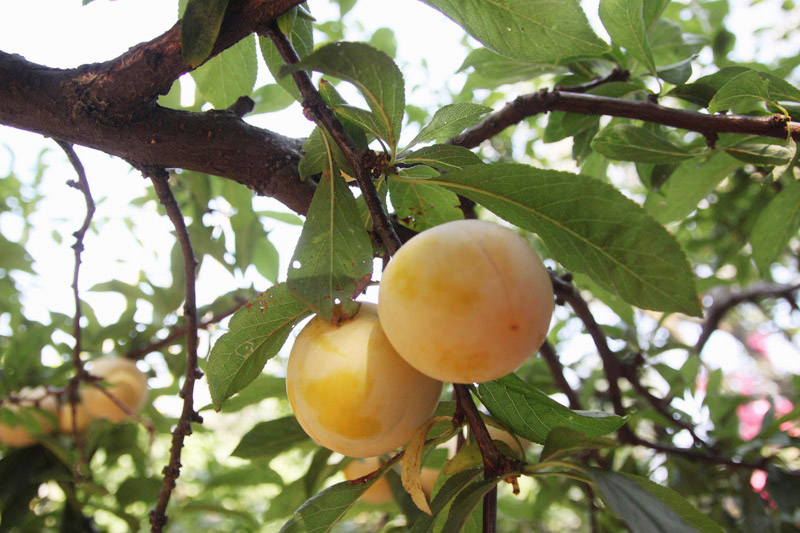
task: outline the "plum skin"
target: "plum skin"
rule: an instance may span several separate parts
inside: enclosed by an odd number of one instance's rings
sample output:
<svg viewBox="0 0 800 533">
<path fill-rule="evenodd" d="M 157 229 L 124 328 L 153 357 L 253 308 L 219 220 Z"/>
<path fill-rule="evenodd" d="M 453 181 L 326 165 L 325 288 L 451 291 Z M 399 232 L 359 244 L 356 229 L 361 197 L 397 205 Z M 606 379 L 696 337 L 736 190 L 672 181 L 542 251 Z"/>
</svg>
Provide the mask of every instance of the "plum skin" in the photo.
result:
<svg viewBox="0 0 800 533">
<path fill-rule="evenodd" d="M 315 317 L 300 332 L 290 352 L 286 376 L 287 395 L 296 418 L 308 435 L 320 445 L 347 456 L 358 458 L 378 456 L 391 451 L 406 443 L 420 425 L 432 416 L 441 394 L 442 383 L 425 376 L 410 366 L 395 352 L 381 329 L 375 304 L 362 303 L 358 315 L 337 326 Z"/>
<path fill-rule="evenodd" d="M 479 383 L 496 379 L 514 371 L 540 347 L 547 335 L 554 306 L 553 288 L 547 270 L 527 241 L 511 229 L 482 220 L 461 220 L 442 224 L 416 235 L 400 248 L 384 271 L 379 290 L 379 316 L 386 335 L 399 354 L 416 369 L 440 381 L 458 383 Z"/>
</svg>

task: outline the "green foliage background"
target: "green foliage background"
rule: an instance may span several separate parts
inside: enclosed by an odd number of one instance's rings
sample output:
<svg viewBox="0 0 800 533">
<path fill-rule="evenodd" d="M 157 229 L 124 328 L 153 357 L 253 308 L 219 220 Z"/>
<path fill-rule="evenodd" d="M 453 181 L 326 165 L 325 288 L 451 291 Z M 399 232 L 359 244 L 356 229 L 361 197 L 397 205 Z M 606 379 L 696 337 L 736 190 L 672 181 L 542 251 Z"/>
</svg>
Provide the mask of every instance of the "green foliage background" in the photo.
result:
<svg viewBox="0 0 800 533">
<path fill-rule="evenodd" d="M 386 164 L 375 180 L 379 195 L 401 226 L 413 232 L 463 217 L 457 194 L 476 203 L 477 217 L 513 224 L 559 275 L 569 271 L 614 355 L 639 377 L 625 382 L 619 394 L 626 413 L 616 413 L 609 375 L 572 307 L 559 305 L 548 341 L 563 358 L 561 371 L 585 410 L 564 407 L 563 385 L 542 357 L 532 357 L 515 375 L 478 386 L 474 391 L 492 425 L 502 424 L 529 442 L 516 496 L 500 479 L 483 480 L 474 456 L 463 453 L 437 482 L 432 502 L 435 518 L 422 516 L 402 490 L 394 463 L 384 466 L 398 501 L 375 507 L 356 500 L 368 485 L 343 484 L 340 470 L 348 460 L 317 446 L 301 431 L 289 408 L 282 377 L 291 329 L 313 313 L 333 321 L 357 311 L 349 296 L 363 288 L 376 256 L 385 255 L 362 197 L 341 178 L 354 172 L 330 135 L 317 127 L 305 142 L 299 173 L 319 184 L 305 220 L 284 210 L 263 209 L 247 188 L 222 178 L 174 169 L 171 182 L 200 264 L 214 263 L 227 270 L 240 286 L 199 311 L 210 400 L 185 447 L 182 473 L 169 510 L 169 530 L 260 531 L 480 531 L 480 498 L 499 483 L 498 531 L 800 531 L 800 458 L 797 434 L 786 429 L 798 420 L 797 402 L 800 377 L 774 369 L 751 335 L 782 334 L 797 348 L 800 323 L 793 291 L 743 299 L 759 303 L 729 308 L 722 325 L 762 373 L 753 392 L 737 386 L 736 370 L 718 366 L 694 345 L 705 313 L 726 296 L 755 287 L 797 284 L 800 212 L 796 141 L 725 132 L 713 139 L 650 121 L 557 111 L 526 117 L 471 150 L 450 141 L 517 96 L 555 87 L 578 87 L 624 68 L 630 76 L 591 87 L 586 94 L 646 103 L 652 98 L 675 110 L 800 117 L 799 56 L 772 57 L 769 63 L 735 63 L 737 34 L 726 26 L 731 5 L 725 0 L 600 0 L 598 18 L 611 40 L 601 37 L 578 1 L 501 0 L 423 1 L 465 29 L 461 42 L 435 42 L 446 53 L 464 57 L 438 102 L 423 100 L 404 78 L 406 69 L 426 69 L 425 57 L 402 57 L 389 21 L 357 20 L 353 1 L 339 0 L 331 19 L 317 17 L 314 1 L 281 17 L 279 25 L 301 57 L 301 63 L 286 68 L 270 40 L 250 35 L 190 73 L 198 89 L 191 110 L 224 109 L 246 94 L 254 100 L 254 116 L 284 110 L 302 98 L 288 73 L 301 69 L 322 73 L 321 94 L 358 147 L 383 152 Z M 182 323 L 183 267 L 179 246 L 156 250 L 140 239 L 142 252 L 169 258 L 170 282 L 158 281 L 141 270 L 136 284 L 114 280 L 91 284 L 87 292 L 120 294 L 126 306 L 114 324 L 104 327 L 85 301 L 82 338 L 86 359 L 109 353 L 139 358 L 152 377 L 151 402 L 141 415 L 154 427 L 152 438 L 141 423 L 94 423 L 82 439 L 90 467 L 77 479 L 82 454 L 71 435 L 49 435 L 33 448 L 0 447 L 0 531 L 140 530 L 158 496 L 184 363 L 182 337 L 152 349 Z M 71 374 L 72 316 L 52 311 L 46 321 L 27 316 L 23 292 L 37 273 L 27 246 L 44 193 L 45 153 L 30 176 L 12 168 L 0 180 L 0 212 L 21 226 L 18 238 L 0 236 L 0 398 L 27 386 L 64 387 Z M 184 58 L 192 65 L 202 64 L 213 46 L 228 2 L 217 0 L 182 1 Z M 755 400 L 768 400 L 769 409 L 754 438 L 743 439 L 738 412 Z M 133 235 L 140 231 L 138 214 L 155 210 L 156 194 L 148 189 L 119 219 Z M 277 249 L 270 234 L 277 224 L 302 227 L 295 252 Z M 750 36 L 760 48 L 799 38 L 794 34 Z M 751 487 L 752 464 L 768 472 L 765 493 Z M 180 108 L 179 83 L 159 103 Z M 624 430 L 661 447 L 624 444 Z M 442 452 L 427 454 L 424 464 L 443 469 Z M 24 422 L 2 404 L 2 423 Z M 715 462 L 671 452 L 670 447 L 686 448 Z M 787 0 L 779 7 L 787 17 L 796 16 L 797 5 Z M 453 402 L 442 401 L 438 415 L 453 415 Z M 91 232 L 102 236 L 107 220 L 94 220 Z M 52 236 L 63 247 L 71 244 L 69 232 Z M 689 426 L 709 445 L 692 445 Z M 281 272 L 281 254 L 292 259 L 288 273 Z M 635 383 L 668 402 L 654 402 Z M 259 295 L 252 278 L 271 287 Z M 57 353 L 62 365 L 40 356 Z M 435 426 L 431 436 L 446 434 L 446 428 Z M 150 309 L 146 322 L 136 311 Z"/>
</svg>

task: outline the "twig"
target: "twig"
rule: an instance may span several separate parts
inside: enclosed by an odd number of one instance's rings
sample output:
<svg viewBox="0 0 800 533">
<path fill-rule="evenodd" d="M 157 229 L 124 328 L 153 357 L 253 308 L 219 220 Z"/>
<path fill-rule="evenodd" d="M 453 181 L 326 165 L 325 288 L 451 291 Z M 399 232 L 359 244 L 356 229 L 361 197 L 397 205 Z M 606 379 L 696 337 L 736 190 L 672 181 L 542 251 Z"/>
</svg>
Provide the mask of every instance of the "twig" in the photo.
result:
<svg viewBox="0 0 800 533">
<path fill-rule="evenodd" d="M 74 232 L 75 242 L 72 246 L 75 258 L 72 286 L 75 305 L 75 310 L 73 321 L 72 334 L 75 342 L 72 354 L 72 362 L 76 373 L 71 377 L 66 388 L 66 392 L 71 412 L 72 432 L 79 454 L 79 462 L 76 468 L 76 475 L 77 479 L 82 479 L 81 466 L 87 464 L 87 456 L 83 441 L 78 431 L 77 407 L 80 400 L 78 392 L 80 383 L 84 378 L 85 372 L 80 356 L 82 349 L 82 334 L 80 322 L 82 315 L 82 306 L 79 289 L 81 255 L 84 248 L 84 239 L 90 225 L 95 212 L 95 205 L 84 168 L 72 145 L 59 139 L 55 141 L 66 154 L 78 177 L 78 181 L 67 181 L 69 186 L 76 189 L 82 193 L 86 204 L 86 214 L 80 228 Z"/>
<path fill-rule="evenodd" d="M 572 284 L 570 275 L 560 276 L 551 271 L 551 279 L 558 299 L 569 303 L 592 337 L 600 353 L 609 383 L 609 390 L 616 414 L 624 415 L 625 411 L 621 403 L 621 396 L 616 381 L 623 376 L 631 382 L 639 393 L 643 395 L 657 410 L 669 420 L 680 427 L 689 430 L 696 443 L 701 445 L 711 452 L 715 451 L 713 447 L 706 443 L 696 435 L 691 425 L 675 420 L 668 411 L 669 401 L 655 397 L 641 385 L 635 377 L 632 378 L 607 345 L 604 334 L 594 319 L 586 303 Z M 620 441 L 627 444 L 644 446 L 667 454 L 676 455 L 703 462 L 747 469 L 762 469 L 769 463 L 772 457 L 765 457 L 756 462 L 739 461 L 713 453 L 703 453 L 688 449 L 646 440 L 638 436 L 626 426 L 617 430 Z M 800 288 L 798 285 L 785 286 L 756 287 L 737 295 L 739 301 L 770 296 L 780 296 L 789 298 L 792 292 Z M 800 478 L 800 472 L 790 471 L 788 475 Z"/>
<path fill-rule="evenodd" d="M 745 289 L 735 292 L 722 289 L 712 294 L 713 302 L 707 311 L 701 333 L 694 347 L 694 353 L 700 354 L 711 335 L 718 327 L 724 315 L 734 307 L 745 302 L 756 302 L 765 298 L 786 298 L 792 305 L 797 306 L 794 294 L 800 288 L 800 284 L 778 285 L 779 284 L 756 283 Z"/>
<path fill-rule="evenodd" d="M 550 270 L 550 277 L 558 303 L 568 302 L 577 316 L 581 320 L 592 339 L 597 349 L 607 376 L 610 397 L 615 413 L 620 416 L 625 416 L 626 410 L 622 403 L 622 396 L 618 382 L 623 376 L 622 369 L 617 357 L 608 345 L 605 334 L 595 320 L 586 302 L 572 283 L 572 277 L 568 274 L 561 276 Z"/>
<path fill-rule="evenodd" d="M 621 436 L 621 440 L 627 444 L 643 446 L 657 451 L 671 455 L 678 455 L 696 461 L 750 470 L 763 469 L 767 466 L 774 456 L 763 457 L 758 461 L 753 462 L 747 461 L 740 461 L 714 454 L 708 454 L 697 452 L 693 450 L 655 442 L 649 441 L 632 434 L 628 436 Z M 800 471 L 787 471 L 785 473 L 792 477 L 800 479 Z"/>
<path fill-rule="evenodd" d="M 181 337 L 185 336 L 189 326 L 181 326 L 172 328 L 170 332 L 165 338 L 150 344 L 133 349 L 124 356 L 129 359 L 140 359 L 148 354 L 162 349 L 175 343 Z M 241 302 L 230 308 L 215 314 L 206 320 L 198 323 L 197 328 L 204 330 L 230 316 L 243 306 L 247 301 L 243 299 Z"/>
<path fill-rule="evenodd" d="M 449 142 L 467 148 L 473 148 L 507 128 L 531 116 L 550 111 L 560 111 L 591 115 L 602 115 L 640 120 L 697 132 L 712 140 L 718 133 L 740 133 L 784 139 L 789 135 L 797 142 L 800 138 L 800 123 L 789 121 L 781 115 L 762 117 L 731 115 L 714 115 L 661 106 L 648 100 L 636 101 L 572 92 L 567 87 L 550 91 L 544 90 L 519 97 Z"/>
<path fill-rule="evenodd" d="M 611 82 L 624 82 L 630 80 L 630 72 L 626 70 L 615 67 L 607 76 L 598 78 L 585 83 L 571 86 L 557 86 L 553 89 L 559 91 L 575 93 L 583 93 Z"/>
<path fill-rule="evenodd" d="M 87 380 L 91 385 L 97 389 L 111 401 L 115 405 L 125 413 L 125 415 L 131 418 L 143 426 L 144 426 L 150 436 L 151 445 L 154 436 L 155 430 L 151 422 L 143 418 L 133 409 L 105 387 L 98 382 L 102 378 L 89 374 Z"/>
<path fill-rule="evenodd" d="M 635 370 L 624 364 L 609 347 L 605 335 L 590 310 L 586 302 L 571 282 L 571 276 L 559 276 L 551 271 L 551 280 L 558 298 L 569 303 L 591 336 L 601 358 L 609 385 L 609 392 L 615 414 L 625 417 L 626 411 L 622 403 L 622 395 L 618 384 L 620 379 L 624 377 L 634 388 L 657 412 L 674 425 L 689 432 L 696 444 L 710 449 L 710 445 L 698 436 L 693 425 L 675 417 L 670 405 L 670 400 L 657 397 L 651 393 L 640 381 Z M 619 431 L 623 434 L 631 431 L 625 426 Z"/>
<path fill-rule="evenodd" d="M 480 415 L 474 402 L 468 385 L 460 384 L 454 384 L 454 391 L 456 395 L 457 405 L 456 420 L 460 415 L 465 418 L 475 438 L 481 453 L 484 465 L 484 479 L 494 479 L 506 473 L 519 471 L 522 463 L 520 461 L 508 458 L 497 449 Z M 483 533 L 496 533 L 497 499 L 497 488 L 496 486 L 484 496 L 483 505 Z"/>
<path fill-rule="evenodd" d="M 560 391 L 566 395 L 568 399 L 570 408 L 576 410 L 582 410 L 583 408 L 580 400 L 577 394 L 567 381 L 563 373 L 564 369 L 552 345 L 546 340 L 540 348 L 539 351 L 549 368 L 556 384 Z"/>
<path fill-rule="evenodd" d="M 300 70 L 291 74 L 303 98 L 303 106 L 307 116 L 313 117 L 313 121 L 324 127 L 342 151 L 355 172 L 355 178 L 361 190 L 373 221 L 373 227 L 392 256 L 400 247 L 401 243 L 381 202 L 369 171 L 364 164 L 366 153 L 358 148 L 320 95 L 307 72 Z M 267 36 L 271 39 L 286 64 L 298 63 L 300 59 L 292 44 L 279 28 L 274 20 L 265 25 Z"/>
<path fill-rule="evenodd" d="M 167 521 L 166 509 L 172 492 L 176 485 L 176 481 L 180 474 L 181 462 L 181 452 L 185 438 L 192 433 L 191 422 L 202 423 L 202 418 L 193 407 L 194 382 L 203 375 L 198 366 L 197 346 L 198 342 L 198 332 L 195 287 L 197 264 L 188 232 L 182 213 L 168 183 L 169 174 L 162 168 L 145 169 L 144 174 L 151 179 L 160 201 L 164 205 L 167 215 L 173 224 L 183 256 L 185 277 L 185 292 L 184 313 L 186 320 L 186 376 L 179 395 L 183 398 L 183 407 L 181 415 L 173 432 L 169 463 L 163 470 L 164 475 L 163 484 L 158 496 L 157 504 L 150 514 L 151 532 L 161 532 Z"/>
</svg>

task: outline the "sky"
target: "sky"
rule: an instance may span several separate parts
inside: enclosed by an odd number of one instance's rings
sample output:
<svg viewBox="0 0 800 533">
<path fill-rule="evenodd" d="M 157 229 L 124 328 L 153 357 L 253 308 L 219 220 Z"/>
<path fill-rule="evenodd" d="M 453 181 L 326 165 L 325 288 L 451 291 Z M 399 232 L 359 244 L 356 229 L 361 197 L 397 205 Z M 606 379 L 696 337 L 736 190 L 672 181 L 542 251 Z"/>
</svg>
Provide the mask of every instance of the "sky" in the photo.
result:
<svg viewBox="0 0 800 533">
<path fill-rule="evenodd" d="M 28 60 L 52 67 L 69 68 L 116 57 L 134 45 L 163 33 L 177 21 L 177 1 L 157 0 L 97 0 L 84 7 L 79 0 L 28 0 L 15 3 L 0 20 L 0 50 L 25 56 Z M 170 282 L 166 263 L 172 243 L 171 224 L 153 210 L 136 214 L 139 234 L 130 234 L 118 214 L 128 212 L 128 201 L 141 195 L 148 183 L 122 161 L 98 152 L 77 147 L 96 200 L 100 200 L 95 218 L 100 234 L 91 233 L 86 237 L 80 288 L 84 298 L 93 306 L 101 323 L 112 323 L 119 315 L 125 302 L 120 295 L 89 292 L 91 286 L 110 277 L 133 283 L 140 267 L 158 284 Z M 26 314 L 32 318 L 46 321 L 48 310 L 72 314 L 72 232 L 80 226 L 84 212 L 83 197 L 65 184 L 75 173 L 54 142 L 37 135 L 0 126 L 0 177 L 13 169 L 22 180 L 30 180 L 41 150 L 46 149 L 43 159 L 49 166 L 43 186 L 47 195 L 33 221 L 36 227 L 29 245 L 36 262 L 37 276 L 20 276 L 26 287 Z M 399 61 L 406 77 L 407 99 L 415 103 L 445 103 L 446 87 L 458 88 L 464 79 L 454 74 L 463 58 L 436 46 L 434 41 L 458 42 L 462 35 L 460 28 L 427 6 L 415 0 L 360 0 L 349 18 L 365 21 L 360 33 L 367 35 L 382 25 L 394 27 L 398 41 Z M 747 0 L 736 0 L 729 26 L 739 34 L 737 60 L 768 59 L 776 50 L 759 49 L 749 37 L 760 31 L 774 31 L 781 26 L 800 25 L 800 15 L 786 19 L 775 16 L 778 0 L 763 1 L 754 9 L 744 9 Z M 254 275 L 234 280 L 222 266 L 207 262 L 200 273 L 198 305 L 210 304 L 217 295 L 239 286 L 254 284 L 257 291 L 266 289 L 266 281 Z M 289 136 L 303 137 L 313 128 L 295 105 L 284 111 L 248 119 L 255 124 Z M 297 227 L 272 222 L 270 238 L 281 251 L 281 275 L 283 280 L 299 231 Z M 723 334 L 715 334 L 708 348 L 712 364 L 725 364 L 731 353 L 741 354 L 741 347 Z M 790 371 L 799 372 L 797 352 L 791 345 L 772 339 L 780 364 Z M 13 240 L 20 230 L 19 221 L 10 215 L 0 215 L 0 231 Z M 310 0 L 311 11 L 322 19 L 337 8 L 326 1 Z M 286 210 L 281 204 L 266 198 L 255 198 L 255 206 L 263 209 Z M 598 0 L 583 2 L 589 15 L 596 13 Z M 0 316 L 0 334 L 9 335 L 7 321 Z M 149 253 L 143 255 L 136 238 L 148 242 Z M 146 322 L 149 310 L 142 308 L 136 318 Z M 184 94 L 192 94 L 190 79 L 183 83 Z M 589 16 L 599 33 L 605 35 L 595 16 Z M 269 81 L 269 75 L 262 71 L 257 85 Z M 417 65 L 423 57 L 430 67 L 425 71 Z M 61 236 L 61 243 L 52 241 L 54 232 Z M 58 354 L 50 354 L 54 363 Z"/>
</svg>

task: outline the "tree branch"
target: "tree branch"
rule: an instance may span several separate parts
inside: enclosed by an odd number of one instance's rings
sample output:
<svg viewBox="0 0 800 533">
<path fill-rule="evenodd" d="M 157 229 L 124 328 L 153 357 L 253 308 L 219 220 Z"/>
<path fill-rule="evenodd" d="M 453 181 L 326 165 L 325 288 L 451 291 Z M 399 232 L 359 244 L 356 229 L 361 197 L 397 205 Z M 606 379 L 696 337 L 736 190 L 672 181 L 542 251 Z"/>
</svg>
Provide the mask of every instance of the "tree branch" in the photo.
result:
<svg viewBox="0 0 800 533">
<path fill-rule="evenodd" d="M 183 398 L 183 406 L 181 415 L 173 433 L 169 464 L 164 469 L 164 481 L 155 507 L 150 514 L 150 521 L 153 532 L 161 532 L 167 522 L 166 509 L 173 489 L 180 474 L 181 451 L 185 437 L 192 433 L 191 422 L 202 423 L 202 417 L 194 410 L 193 401 L 194 384 L 196 380 L 203 377 L 198 365 L 197 345 L 198 341 L 198 333 L 195 288 L 197 262 L 192 247 L 190 237 L 181 212 L 168 183 L 169 175 L 164 169 L 150 169 L 148 173 L 159 198 L 175 228 L 184 260 L 185 292 L 184 313 L 186 320 L 186 376 L 179 395 Z"/>
<path fill-rule="evenodd" d="M 567 396 L 570 408 L 576 410 L 583 410 L 582 403 L 577 394 L 567 381 L 563 373 L 564 369 L 553 347 L 546 339 L 539 351 L 549 368 L 558 389 Z"/>
<path fill-rule="evenodd" d="M 670 406 L 671 400 L 659 398 L 654 395 L 641 383 L 635 370 L 624 364 L 610 348 L 601 327 L 597 323 L 586 302 L 571 282 L 571 276 L 559 276 L 551 271 L 551 280 L 558 298 L 569 303 L 575 313 L 584 324 L 586 330 L 591 336 L 601 358 L 604 370 L 609 383 L 609 393 L 615 413 L 621 416 L 625 416 L 626 410 L 622 403 L 622 395 L 618 384 L 620 379 L 624 377 L 649 404 L 670 423 L 689 432 L 696 444 L 704 447 L 711 448 L 708 444 L 698 436 L 693 425 L 676 417 L 674 412 Z M 633 434 L 624 426 L 619 434 L 633 439 Z"/>
<path fill-rule="evenodd" d="M 300 180 L 296 165 L 302 155 L 302 141 L 288 138 L 247 124 L 233 112 L 219 111 L 196 113 L 163 108 L 156 104 L 157 95 L 166 93 L 177 78 L 189 69 L 182 59 L 180 44 L 180 22 L 164 34 L 110 61 L 66 70 L 50 68 L 26 61 L 23 57 L 0 52 L 0 123 L 95 149 L 123 158 L 138 168 L 179 168 L 216 175 L 242 183 L 259 194 L 274 197 L 301 215 L 306 212 L 315 188 L 313 182 Z M 298 4 L 300 0 L 231 0 L 228 10 L 212 53 L 212 57 L 254 31 L 260 25 Z"/>
<path fill-rule="evenodd" d="M 372 219 L 374 229 L 391 255 L 397 251 L 402 244 L 395 231 L 379 197 L 370 172 L 365 163 L 367 153 L 359 149 L 344 129 L 342 125 L 321 97 L 307 72 L 300 70 L 291 74 L 303 98 L 303 107 L 331 136 L 346 157 L 355 173 L 355 178 L 361 190 Z M 291 43 L 274 20 L 265 26 L 265 33 L 272 40 L 284 61 L 288 65 L 297 63 L 300 59 Z"/>
<path fill-rule="evenodd" d="M 184 325 L 179 327 L 174 327 L 166 337 L 153 343 L 142 346 L 129 351 L 124 357 L 135 360 L 141 358 L 150 353 L 161 350 L 176 343 L 179 338 L 187 335 L 188 326 Z M 216 313 L 208 319 L 198 323 L 197 328 L 204 330 L 228 317 L 234 313 L 248 301 L 243 299 L 232 307 L 220 312 Z"/>
<path fill-rule="evenodd" d="M 507 457 L 500 452 L 495 445 L 488 431 L 472 398 L 469 386 L 464 384 L 453 384 L 457 405 L 456 419 L 459 416 L 464 416 L 477 443 L 480 450 L 484 465 L 484 479 L 494 479 L 506 473 L 519 471 L 522 463 Z M 496 533 L 497 499 L 497 490 L 496 486 L 483 497 L 483 533 Z"/>
<path fill-rule="evenodd" d="M 626 416 L 626 409 L 622 403 L 622 396 L 618 382 L 623 376 L 621 366 L 616 355 L 609 347 L 604 333 L 594 317 L 585 301 L 572 283 L 572 277 L 568 274 L 560 276 L 553 271 L 549 271 L 555 294 L 557 303 L 567 302 L 584 325 L 587 332 L 591 337 L 597 349 L 607 376 L 610 397 L 615 413 L 620 416 Z"/>
<path fill-rule="evenodd" d="M 670 455 L 677 455 L 695 461 L 751 470 L 764 469 L 775 456 L 764 457 L 759 460 L 754 462 L 748 461 L 740 461 L 714 454 L 708 454 L 697 452 L 693 450 L 650 441 L 641 438 L 629 432 L 627 435 L 620 435 L 622 441 L 631 445 L 637 445 L 652 449 Z M 800 471 L 792 471 L 786 470 L 786 474 L 795 478 L 800 478 Z"/>
<path fill-rule="evenodd" d="M 739 133 L 785 139 L 790 135 L 796 142 L 800 141 L 800 123 L 787 121 L 782 115 L 763 117 L 732 115 L 714 115 L 665 107 L 649 101 L 635 101 L 571 92 L 569 87 L 550 91 L 545 89 L 538 92 L 520 96 L 500 110 L 490 115 L 478 124 L 450 141 L 450 143 L 472 149 L 507 128 L 520 122 L 526 118 L 545 112 L 560 111 L 589 115 L 602 115 L 640 120 L 700 133 L 711 139 L 722 133 Z"/>
<path fill-rule="evenodd" d="M 711 335 L 718 327 L 725 314 L 740 303 L 749 302 L 755 302 L 767 298 L 786 298 L 793 306 L 797 306 L 795 292 L 800 288 L 800 284 L 789 284 L 785 285 L 764 283 L 756 283 L 745 289 L 737 291 L 732 291 L 725 289 L 720 289 L 712 293 L 713 302 L 706 312 L 706 319 L 702 327 L 701 333 L 694 347 L 694 353 L 700 354 Z"/>
<path fill-rule="evenodd" d="M 80 460 L 75 472 L 79 480 L 82 475 L 80 468 L 87 463 L 86 458 L 86 452 L 78 428 L 77 412 L 80 401 L 79 392 L 79 387 L 86 374 L 80 356 L 82 349 L 82 329 L 80 323 L 82 316 L 82 305 L 79 289 L 80 267 L 82 262 L 81 255 L 84 249 L 84 239 L 90 225 L 95 212 L 95 205 L 83 165 L 71 144 L 56 139 L 56 142 L 66 154 L 78 177 L 78 181 L 68 181 L 68 185 L 76 189 L 82 193 L 86 206 L 86 215 L 80 228 L 74 232 L 75 242 L 72 247 L 74 251 L 74 269 L 72 285 L 75 307 L 73 322 L 72 334 L 75 341 L 72 354 L 72 361 L 75 373 L 70 379 L 66 388 L 66 392 L 72 417 L 72 432 L 79 454 Z"/>
</svg>

